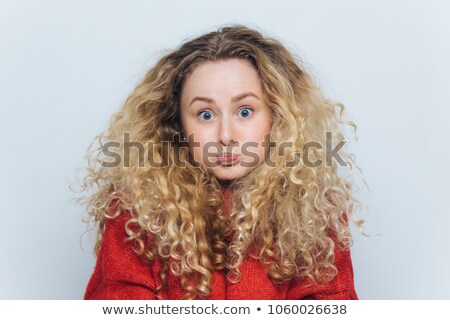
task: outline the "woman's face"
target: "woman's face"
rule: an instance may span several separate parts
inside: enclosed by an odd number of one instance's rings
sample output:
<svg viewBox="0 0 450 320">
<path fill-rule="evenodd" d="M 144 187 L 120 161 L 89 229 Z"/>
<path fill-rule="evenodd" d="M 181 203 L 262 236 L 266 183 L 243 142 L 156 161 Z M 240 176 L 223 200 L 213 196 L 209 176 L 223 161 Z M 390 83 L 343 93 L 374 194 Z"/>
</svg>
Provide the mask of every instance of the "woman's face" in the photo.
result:
<svg viewBox="0 0 450 320">
<path fill-rule="evenodd" d="M 185 135 L 188 139 L 190 155 L 217 178 L 221 180 L 233 180 L 244 176 L 263 161 L 267 151 L 271 126 L 270 108 L 263 102 L 261 83 L 257 71 L 247 60 L 234 58 L 224 61 L 203 63 L 196 67 L 186 78 L 182 89 L 180 105 L 181 119 Z"/>
</svg>

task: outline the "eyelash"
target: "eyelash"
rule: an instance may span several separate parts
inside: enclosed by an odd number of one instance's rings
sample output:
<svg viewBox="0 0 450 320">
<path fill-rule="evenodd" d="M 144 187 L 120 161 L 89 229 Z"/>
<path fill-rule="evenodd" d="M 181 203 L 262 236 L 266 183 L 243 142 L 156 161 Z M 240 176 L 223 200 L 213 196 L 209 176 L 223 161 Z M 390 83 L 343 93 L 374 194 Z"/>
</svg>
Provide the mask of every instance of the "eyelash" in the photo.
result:
<svg viewBox="0 0 450 320">
<path fill-rule="evenodd" d="M 254 111 L 252 108 L 248 107 L 243 107 L 245 108 L 242 108 L 238 111 L 241 112 L 243 110 L 250 110 L 251 112 L 249 116 L 243 118 L 250 118 L 252 115 Z M 200 118 L 201 116 L 201 114 L 205 112 L 210 112 L 211 114 L 211 111 L 205 110 L 201 111 L 197 114 Z M 202 120 L 208 121 L 210 120 L 203 119 L 202 117 Z"/>
</svg>

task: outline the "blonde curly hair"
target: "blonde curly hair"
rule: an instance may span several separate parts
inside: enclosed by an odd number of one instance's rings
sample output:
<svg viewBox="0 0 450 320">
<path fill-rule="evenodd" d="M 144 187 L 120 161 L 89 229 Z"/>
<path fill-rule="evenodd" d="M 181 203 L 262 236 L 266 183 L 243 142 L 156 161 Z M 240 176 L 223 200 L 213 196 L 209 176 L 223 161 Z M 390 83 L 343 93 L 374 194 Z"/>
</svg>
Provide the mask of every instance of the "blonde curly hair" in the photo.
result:
<svg viewBox="0 0 450 320">
<path fill-rule="evenodd" d="M 331 280 L 337 273 L 334 263 L 334 250 L 336 244 L 346 250 L 352 245 L 347 216 L 359 225 L 363 222 L 355 218 L 354 212 L 359 202 L 352 196 L 352 184 L 338 174 L 338 163 L 327 161 L 326 149 L 315 148 L 311 155 L 324 164 L 317 166 L 306 165 L 300 155 L 309 141 L 315 141 L 325 147 L 327 131 L 335 141 L 345 140 L 340 125 L 356 127 L 354 123 L 343 119 L 344 105 L 325 98 L 299 58 L 292 54 L 276 39 L 265 37 L 259 32 L 242 25 L 231 25 L 188 41 L 175 50 L 163 56 L 147 73 L 117 113 L 112 116 L 108 128 L 94 139 L 87 152 L 88 164 L 87 173 L 82 182 L 82 190 L 94 189 L 89 195 L 78 199 L 84 200 L 89 218 L 98 228 L 95 255 L 101 246 L 105 223 L 125 211 L 132 215 L 126 226 L 127 235 L 138 244 L 136 252 L 152 263 L 157 255 L 165 263 L 160 275 L 163 283 L 155 291 L 159 292 L 166 284 L 167 273 L 172 272 L 180 277 L 187 298 L 206 298 L 211 292 L 211 281 L 214 270 L 226 270 L 229 281 L 235 282 L 240 280 L 239 268 L 245 256 L 250 255 L 267 265 L 268 275 L 274 283 L 283 283 L 296 277 L 307 278 L 323 283 Z M 225 203 L 221 193 L 223 187 L 218 179 L 191 161 L 185 142 L 172 139 L 183 131 L 180 119 L 180 95 L 184 81 L 196 66 L 208 61 L 226 60 L 231 58 L 238 58 L 247 60 L 256 68 L 262 84 L 264 99 L 271 109 L 272 125 L 270 139 L 275 145 L 268 154 L 273 165 L 268 166 L 263 163 L 241 178 L 234 182 L 229 214 L 224 214 Z M 117 153 L 124 162 L 119 165 L 108 165 L 105 147 L 116 142 Z M 339 154 L 352 171 L 354 156 L 343 151 Z M 141 148 L 124 148 L 129 141 L 141 144 Z M 294 159 L 299 161 L 294 167 L 285 164 Z M 187 279 L 195 279 L 195 285 L 190 284 Z M 135 223 L 139 228 L 130 228 Z"/>
</svg>

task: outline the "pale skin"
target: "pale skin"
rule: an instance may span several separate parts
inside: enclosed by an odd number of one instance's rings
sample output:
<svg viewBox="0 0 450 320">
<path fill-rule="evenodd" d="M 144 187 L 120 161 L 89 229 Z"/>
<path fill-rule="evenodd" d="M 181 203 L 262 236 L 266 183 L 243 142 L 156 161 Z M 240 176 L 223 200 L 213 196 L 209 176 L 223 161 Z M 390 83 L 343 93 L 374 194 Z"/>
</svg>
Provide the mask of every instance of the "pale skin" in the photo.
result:
<svg viewBox="0 0 450 320">
<path fill-rule="evenodd" d="M 181 119 L 185 136 L 189 138 L 189 150 L 192 157 L 218 179 L 223 180 L 234 180 L 244 176 L 263 161 L 267 150 L 271 125 L 270 107 L 263 100 L 261 81 L 256 69 L 246 60 L 235 58 L 224 61 L 212 62 L 205 62 L 196 67 L 187 77 L 182 88 L 180 106 Z"/>
</svg>

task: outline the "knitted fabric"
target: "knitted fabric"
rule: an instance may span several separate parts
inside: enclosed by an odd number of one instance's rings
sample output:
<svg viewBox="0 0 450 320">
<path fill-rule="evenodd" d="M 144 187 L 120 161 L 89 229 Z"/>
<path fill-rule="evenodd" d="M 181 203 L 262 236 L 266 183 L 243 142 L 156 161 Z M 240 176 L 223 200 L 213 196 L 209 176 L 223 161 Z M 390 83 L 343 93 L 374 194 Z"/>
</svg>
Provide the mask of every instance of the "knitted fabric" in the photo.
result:
<svg viewBox="0 0 450 320">
<path fill-rule="evenodd" d="M 95 268 L 87 286 L 84 299 L 101 299 L 105 300 L 114 299 L 155 299 L 155 288 L 162 282 L 157 273 L 162 269 L 162 262 L 157 258 L 150 264 L 132 250 L 132 242 L 126 241 L 127 235 L 125 229 L 125 224 L 132 216 L 127 212 L 123 211 L 117 218 L 107 221 Z M 336 245 L 335 254 L 335 265 L 338 270 L 337 276 L 330 282 L 326 284 L 312 284 L 304 280 L 293 280 L 282 285 L 277 285 L 272 282 L 260 262 L 248 256 L 244 260 L 240 267 L 241 279 L 238 283 L 231 283 L 227 281 L 225 271 L 214 271 L 212 277 L 212 291 L 208 299 L 215 300 L 224 300 L 228 299 L 241 300 L 249 299 L 254 300 L 311 299 L 349 300 L 358 298 L 354 288 L 353 271 L 350 252 L 340 250 Z M 167 276 L 167 284 L 160 292 L 160 296 L 164 299 L 183 299 L 185 293 L 181 287 L 180 278 L 169 272 Z M 227 201 L 230 197 L 230 190 L 223 190 L 223 196 Z"/>
</svg>

